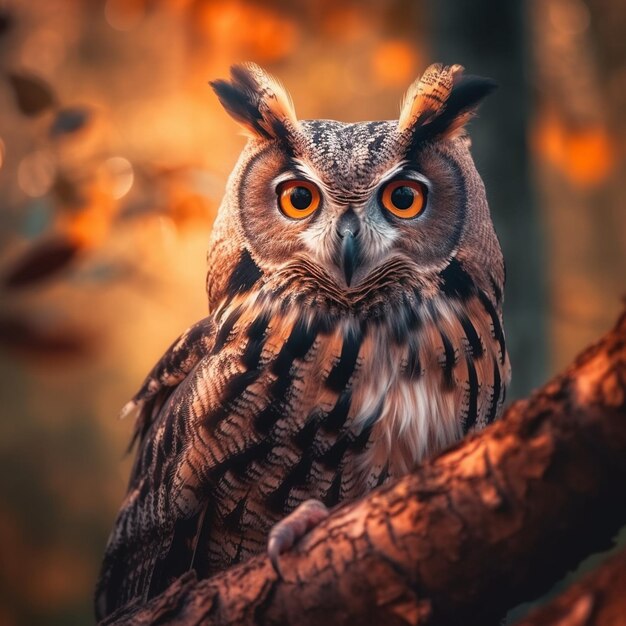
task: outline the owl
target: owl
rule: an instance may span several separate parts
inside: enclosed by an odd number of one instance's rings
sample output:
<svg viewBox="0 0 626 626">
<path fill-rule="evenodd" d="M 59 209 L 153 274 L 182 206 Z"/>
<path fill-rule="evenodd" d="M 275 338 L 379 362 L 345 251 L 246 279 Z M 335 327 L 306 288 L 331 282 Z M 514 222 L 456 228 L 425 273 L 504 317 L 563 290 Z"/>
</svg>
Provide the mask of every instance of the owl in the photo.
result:
<svg viewBox="0 0 626 626">
<path fill-rule="evenodd" d="M 135 437 L 138 448 L 128 490 L 108 543 L 96 594 L 97 616 L 103 618 L 122 606 L 152 598 L 189 569 L 203 578 L 267 549 L 268 534 L 304 502 L 317 501 L 329 507 L 355 499 L 413 469 L 421 460 L 459 440 L 466 432 L 482 428 L 498 416 L 510 376 L 502 318 L 504 264 L 481 179 L 474 166 L 465 126 L 494 84 L 486 79 L 464 75 L 462 66 L 432 65 L 407 91 L 398 120 L 355 123 L 298 119 L 290 98 L 280 83 L 252 63 L 232 67 L 230 80 L 211 83 L 225 110 L 245 129 L 249 139 L 229 179 L 210 239 L 207 283 L 209 315 L 187 331 L 168 349 L 124 411 L 137 414 Z"/>
</svg>

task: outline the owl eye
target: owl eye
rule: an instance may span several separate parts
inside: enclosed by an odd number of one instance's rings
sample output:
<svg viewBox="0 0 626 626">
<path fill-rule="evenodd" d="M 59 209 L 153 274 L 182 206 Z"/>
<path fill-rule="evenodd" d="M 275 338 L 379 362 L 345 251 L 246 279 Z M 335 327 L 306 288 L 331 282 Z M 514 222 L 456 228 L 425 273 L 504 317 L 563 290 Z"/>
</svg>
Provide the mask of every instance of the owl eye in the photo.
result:
<svg viewBox="0 0 626 626">
<path fill-rule="evenodd" d="M 386 209 L 394 215 L 401 218 L 408 219 L 415 217 L 421 213 L 425 206 L 426 194 L 426 187 L 421 183 L 411 180 L 395 180 L 387 184 L 383 190 L 381 200 L 384 207 Z"/>
<path fill-rule="evenodd" d="M 307 181 L 301 180 L 294 180 L 285 182 L 280 184 L 277 190 L 280 209 L 287 217 L 294 219 L 302 219 L 308 217 L 318 208 L 320 201 L 320 193 L 317 187 L 313 184 Z"/>
</svg>

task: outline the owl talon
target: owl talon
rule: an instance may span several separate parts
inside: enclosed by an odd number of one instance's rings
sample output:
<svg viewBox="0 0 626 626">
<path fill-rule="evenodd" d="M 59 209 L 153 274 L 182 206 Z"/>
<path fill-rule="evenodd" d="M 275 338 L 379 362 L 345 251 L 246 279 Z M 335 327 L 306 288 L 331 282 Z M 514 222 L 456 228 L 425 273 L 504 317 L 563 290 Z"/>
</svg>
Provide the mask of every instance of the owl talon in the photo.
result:
<svg viewBox="0 0 626 626">
<path fill-rule="evenodd" d="M 310 499 L 302 503 L 291 513 L 272 527 L 268 538 L 267 553 L 271 563 L 278 576 L 282 578 L 282 574 L 279 562 L 279 556 L 294 546 L 297 542 L 322 521 L 328 517 L 330 510 L 319 500 Z"/>
</svg>

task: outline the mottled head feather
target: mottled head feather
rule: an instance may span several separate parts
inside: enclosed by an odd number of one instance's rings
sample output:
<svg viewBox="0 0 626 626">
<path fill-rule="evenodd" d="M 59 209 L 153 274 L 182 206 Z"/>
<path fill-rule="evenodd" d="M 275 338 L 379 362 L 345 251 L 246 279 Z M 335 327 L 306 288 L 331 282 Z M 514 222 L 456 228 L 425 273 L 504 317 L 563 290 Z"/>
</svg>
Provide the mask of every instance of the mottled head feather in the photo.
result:
<svg viewBox="0 0 626 626">
<path fill-rule="evenodd" d="M 254 137 L 269 139 L 284 137 L 297 130 L 298 123 L 293 103 L 287 91 L 280 82 L 254 63 L 246 63 L 231 66 L 231 80 L 217 80 L 209 82 L 226 111 Z"/>
<path fill-rule="evenodd" d="M 427 68 L 423 75 L 410 86 L 403 101 L 397 130 L 403 134 L 418 136 L 420 141 L 428 137 L 444 134 L 449 137 L 457 137 L 467 122 L 474 114 L 480 101 L 495 88 L 495 83 L 489 79 L 473 76 L 463 76 L 463 66 L 457 65 L 447 66 L 435 64 Z"/>
</svg>

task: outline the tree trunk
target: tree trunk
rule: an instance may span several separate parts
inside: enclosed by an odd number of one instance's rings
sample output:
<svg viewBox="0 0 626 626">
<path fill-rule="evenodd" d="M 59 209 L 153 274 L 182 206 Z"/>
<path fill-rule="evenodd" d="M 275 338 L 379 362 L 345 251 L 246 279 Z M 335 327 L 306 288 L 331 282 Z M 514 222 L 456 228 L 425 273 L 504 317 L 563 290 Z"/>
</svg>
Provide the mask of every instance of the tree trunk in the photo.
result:
<svg viewBox="0 0 626 626">
<path fill-rule="evenodd" d="M 282 577 L 276 574 L 265 556 L 260 556 L 207 580 L 197 581 L 189 574 L 146 605 L 110 619 L 108 623 L 134 625 L 153 624 L 296 624 L 304 626 L 335 624 L 437 625 L 462 623 L 466 626 L 495 623 L 513 604 L 536 597 L 590 552 L 608 547 L 612 536 L 626 518 L 626 312 L 614 330 L 585 352 L 565 372 L 530 397 L 509 407 L 502 420 L 420 467 L 415 473 L 376 491 L 361 501 L 341 507 L 281 559 Z"/>
</svg>

